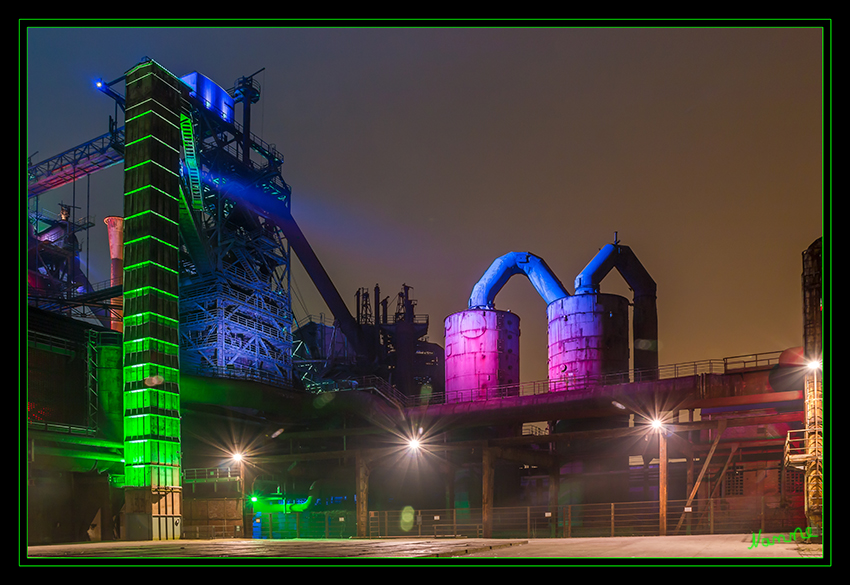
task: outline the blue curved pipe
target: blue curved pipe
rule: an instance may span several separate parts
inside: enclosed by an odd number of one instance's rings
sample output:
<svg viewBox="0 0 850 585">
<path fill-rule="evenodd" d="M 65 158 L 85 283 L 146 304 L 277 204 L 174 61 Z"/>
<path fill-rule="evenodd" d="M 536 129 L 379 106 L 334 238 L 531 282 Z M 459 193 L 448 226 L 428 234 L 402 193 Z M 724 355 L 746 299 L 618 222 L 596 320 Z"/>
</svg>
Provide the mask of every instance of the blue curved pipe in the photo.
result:
<svg viewBox="0 0 850 585">
<path fill-rule="evenodd" d="M 609 244 L 602 248 L 575 279 L 575 294 L 587 294 L 598 293 L 601 280 L 609 273 L 612 268 L 616 268 L 635 293 L 635 297 L 648 296 L 655 296 L 657 285 L 628 246 Z"/>
<path fill-rule="evenodd" d="M 517 274 L 524 274 L 548 305 L 553 301 L 570 296 L 560 281 L 542 259 L 528 252 L 511 252 L 495 260 L 481 278 L 474 286 L 468 303 L 469 309 L 483 308 L 494 309 L 494 298 L 511 277 Z"/>
<path fill-rule="evenodd" d="M 634 308 L 632 325 L 634 345 L 634 368 L 645 372 L 647 376 L 652 376 L 651 372 L 658 370 L 658 333 L 656 299 L 656 284 L 629 247 L 616 244 L 607 244 L 599 252 L 575 279 L 575 295 L 598 294 L 601 280 L 609 273 L 612 268 L 616 268 L 628 285 L 634 292 Z"/>
</svg>

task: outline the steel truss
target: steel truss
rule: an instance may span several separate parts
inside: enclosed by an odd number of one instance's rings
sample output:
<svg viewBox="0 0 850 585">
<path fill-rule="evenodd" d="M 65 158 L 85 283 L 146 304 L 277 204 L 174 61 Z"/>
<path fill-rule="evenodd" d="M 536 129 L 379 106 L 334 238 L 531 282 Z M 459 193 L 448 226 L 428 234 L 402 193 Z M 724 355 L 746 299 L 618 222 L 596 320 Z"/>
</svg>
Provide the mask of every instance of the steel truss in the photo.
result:
<svg viewBox="0 0 850 585">
<path fill-rule="evenodd" d="M 195 375 L 259 379 L 288 388 L 292 383 L 292 321 L 290 288 L 290 251 L 281 229 L 241 202 L 246 189 L 264 196 L 289 200 L 290 189 L 279 175 L 280 158 L 276 153 L 260 165 L 239 159 L 236 150 L 242 142 L 238 126 L 223 122 L 198 108 L 183 121 L 184 153 L 183 182 L 185 215 L 191 215 L 192 222 L 181 220 L 181 229 L 184 233 L 182 251 L 180 301 L 180 323 L 181 371 Z"/>
</svg>

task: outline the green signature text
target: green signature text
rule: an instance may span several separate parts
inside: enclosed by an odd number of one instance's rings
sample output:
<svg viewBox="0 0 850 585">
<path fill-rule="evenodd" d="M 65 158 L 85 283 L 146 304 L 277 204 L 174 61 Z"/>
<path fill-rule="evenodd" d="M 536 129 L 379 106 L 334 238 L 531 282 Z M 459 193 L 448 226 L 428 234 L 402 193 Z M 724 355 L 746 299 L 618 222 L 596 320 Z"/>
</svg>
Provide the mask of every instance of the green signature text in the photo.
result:
<svg viewBox="0 0 850 585">
<path fill-rule="evenodd" d="M 752 545 L 747 550 L 760 546 L 769 546 L 782 543 L 793 543 L 804 538 L 811 538 L 812 534 L 811 527 L 808 527 L 804 530 L 798 527 L 786 537 L 785 535 L 778 535 L 771 538 L 767 537 L 762 538 L 760 530 L 757 536 L 754 532 Z"/>
</svg>

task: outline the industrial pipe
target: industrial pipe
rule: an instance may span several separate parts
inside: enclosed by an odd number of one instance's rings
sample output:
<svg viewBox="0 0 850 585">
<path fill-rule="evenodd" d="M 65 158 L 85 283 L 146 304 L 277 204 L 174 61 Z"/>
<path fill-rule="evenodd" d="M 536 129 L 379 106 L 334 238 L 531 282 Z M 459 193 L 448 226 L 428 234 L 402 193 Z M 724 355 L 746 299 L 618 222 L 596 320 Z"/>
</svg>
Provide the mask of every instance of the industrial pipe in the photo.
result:
<svg viewBox="0 0 850 585">
<path fill-rule="evenodd" d="M 495 260 L 481 278 L 474 286 L 468 304 L 469 309 L 484 308 L 493 309 L 495 297 L 508 280 L 515 274 L 524 274 L 548 305 L 554 301 L 569 296 L 563 285 L 547 265 L 544 260 L 528 252 L 511 252 Z"/>
<path fill-rule="evenodd" d="M 628 284 L 634 291 L 636 297 L 648 295 L 655 296 L 656 290 L 656 284 L 634 254 L 629 247 L 616 244 L 608 244 L 602 248 L 575 279 L 575 294 L 591 294 L 599 292 L 599 284 L 612 268 L 616 268 Z"/>
<path fill-rule="evenodd" d="M 658 366 L 658 335 L 656 297 L 656 284 L 629 247 L 616 243 L 604 246 L 575 279 L 575 295 L 598 294 L 600 281 L 609 273 L 612 268 L 616 268 L 634 293 L 633 333 L 634 351 L 634 370 L 655 371 Z"/>
</svg>

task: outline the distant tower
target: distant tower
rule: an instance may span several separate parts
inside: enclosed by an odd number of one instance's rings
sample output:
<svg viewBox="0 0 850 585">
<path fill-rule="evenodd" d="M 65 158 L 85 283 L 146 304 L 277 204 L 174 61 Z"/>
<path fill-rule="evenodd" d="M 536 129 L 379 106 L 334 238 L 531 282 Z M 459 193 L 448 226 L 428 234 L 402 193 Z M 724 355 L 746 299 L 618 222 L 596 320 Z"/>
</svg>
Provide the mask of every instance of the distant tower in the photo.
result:
<svg viewBox="0 0 850 585">
<path fill-rule="evenodd" d="M 805 508 L 808 522 L 814 533 L 820 535 L 822 526 L 823 470 L 823 443 L 822 424 L 824 391 L 822 367 L 810 367 L 807 372 L 805 383 L 806 459 L 804 472 L 805 484 Z M 823 363 L 822 336 L 822 238 L 818 238 L 803 254 L 803 272 L 802 277 L 804 332 L 804 354 L 811 365 Z"/>
</svg>

